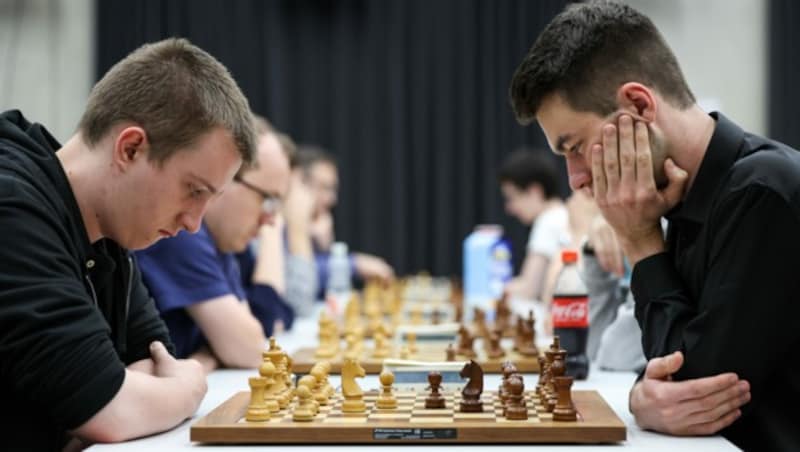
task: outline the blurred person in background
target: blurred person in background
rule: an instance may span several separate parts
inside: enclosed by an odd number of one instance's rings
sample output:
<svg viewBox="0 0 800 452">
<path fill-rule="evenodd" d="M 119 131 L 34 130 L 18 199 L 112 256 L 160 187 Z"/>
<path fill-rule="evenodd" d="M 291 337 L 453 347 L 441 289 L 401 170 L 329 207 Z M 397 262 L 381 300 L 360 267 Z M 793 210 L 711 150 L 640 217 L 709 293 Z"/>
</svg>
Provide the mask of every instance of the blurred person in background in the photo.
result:
<svg viewBox="0 0 800 452">
<path fill-rule="evenodd" d="M 297 164 L 296 169 L 301 179 L 307 183 L 314 196 L 314 206 L 310 232 L 314 246 L 314 250 L 319 280 L 319 290 L 318 295 L 321 299 L 324 295 L 328 276 L 328 260 L 330 256 L 330 248 L 335 239 L 333 215 L 332 211 L 338 201 L 338 172 L 335 160 L 329 153 L 318 147 L 312 146 L 300 146 L 297 152 Z M 364 279 L 377 279 L 384 282 L 388 282 L 394 279 L 394 269 L 380 257 L 364 253 L 354 252 L 350 254 L 352 274 Z"/>
<path fill-rule="evenodd" d="M 290 327 L 293 316 L 303 317 L 311 315 L 317 298 L 318 280 L 313 244 L 310 232 L 315 203 L 314 194 L 297 169 L 296 145 L 288 135 L 276 132 L 276 136 L 289 157 L 292 169 L 288 191 L 280 210 L 275 216 L 273 224 L 265 224 L 260 229 L 257 240 L 253 241 L 252 246 L 237 254 L 246 288 L 250 291 L 257 291 L 260 284 L 271 285 L 282 296 L 289 310 L 282 310 L 276 313 L 275 318 L 278 322 L 275 331 Z M 254 294 L 250 299 L 257 298 Z"/>
<path fill-rule="evenodd" d="M 508 155 L 501 165 L 498 174 L 498 178 L 507 213 L 516 218 L 523 224 L 531 227 L 526 254 L 520 273 L 508 282 L 504 291 L 513 297 L 531 300 L 542 300 L 549 291 L 548 286 L 549 276 L 562 248 L 569 245 L 571 240 L 569 215 L 568 210 L 558 193 L 559 174 L 555 162 L 545 152 L 526 149 L 517 149 Z"/>
</svg>

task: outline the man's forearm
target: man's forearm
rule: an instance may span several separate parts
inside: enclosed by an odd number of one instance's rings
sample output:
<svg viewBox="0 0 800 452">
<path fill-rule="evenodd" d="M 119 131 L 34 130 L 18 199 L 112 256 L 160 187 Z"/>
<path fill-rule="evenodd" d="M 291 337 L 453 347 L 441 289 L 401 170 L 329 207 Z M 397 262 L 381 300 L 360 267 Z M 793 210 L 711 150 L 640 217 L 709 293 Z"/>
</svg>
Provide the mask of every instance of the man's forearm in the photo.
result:
<svg viewBox="0 0 800 452">
<path fill-rule="evenodd" d="M 633 268 L 631 287 L 635 300 L 635 315 L 642 331 L 642 343 L 643 351 L 647 359 L 664 356 L 677 350 L 683 350 L 683 336 L 686 326 L 697 314 L 696 308 L 679 274 L 672 263 L 672 257 L 666 253 L 660 253 L 642 260 Z"/>
<path fill-rule="evenodd" d="M 533 292 L 534 292 L 530 282 L 518 276 L 518 277 L 513 278 L 506 284 L 505 291 L 511 295 L 519 298 L 528 300 L 535 299 Z"/>
<path fill-rule="evenodd" d="M 147 358 L 134 362 L 127 366 L 127 370 L 139 372 L 149 375 L 154 375 L 154 363 L 151 358 Z"/>
<path fill-rule="evenodd" d="M 255 284 L 263 284 L 272 286 L 278 293 L 283 294 L 285 290 L 284 254 L 282 240 L 279 230 L 265 226 L 259 235 L 259 250 L 255 258 L 255 264 L 251 281 Z"/>
<path fill-rule="evenodd" d="M 194 385 L 187 385 L 182 379 L 174 377 L 158 377 L 142 372 L 128 369 L 123 384 L 113 399 L 87 422 L 71 433 L 75 436 L 93 442 L 118 442 L 171 429 L 190 416 L 196 411 L 205 393 L 205 386 L 199 388 Z"/>
</svg>

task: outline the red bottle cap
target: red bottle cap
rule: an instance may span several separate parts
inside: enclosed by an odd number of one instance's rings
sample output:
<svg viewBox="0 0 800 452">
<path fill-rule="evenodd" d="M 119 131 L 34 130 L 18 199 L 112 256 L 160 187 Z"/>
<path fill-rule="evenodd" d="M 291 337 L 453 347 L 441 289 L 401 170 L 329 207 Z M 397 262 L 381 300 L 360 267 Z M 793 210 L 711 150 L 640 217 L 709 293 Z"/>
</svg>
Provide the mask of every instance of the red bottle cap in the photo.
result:
<svg viewBox="0 0 800 452">
<path fill-rule="evenodd" d="M 563 250 L 561 255 L 563 264 L 564 263 L 573 263 L 577 262 L 578 253 L 574 250 Z"/>
</svg>

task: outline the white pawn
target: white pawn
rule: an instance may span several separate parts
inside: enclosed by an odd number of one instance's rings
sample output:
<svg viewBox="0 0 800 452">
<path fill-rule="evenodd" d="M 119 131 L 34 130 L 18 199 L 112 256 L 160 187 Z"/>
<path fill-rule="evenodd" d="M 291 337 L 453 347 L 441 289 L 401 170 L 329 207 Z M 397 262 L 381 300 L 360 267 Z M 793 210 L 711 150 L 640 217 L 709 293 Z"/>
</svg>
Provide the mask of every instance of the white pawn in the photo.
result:
<svg viewBox="0 0 800 452">
<path fill-rule="evenodd" d="M 313 406 L 311 404 L 312 400 L 311 397 L 311 393 L 306 386 L 299 386 L 296 391 L 298 399 L 297 407 L 294 409 L 292 417 L 294 421 L 305 422 L 313 420 L 314 416 Z"/>
<path fill-rule="evenodd" d="M 303 386 L 309 389 L 309 391 L 312 395 L 310 405 L 313 409 L 314 413 L 315 414 L 319 413 L 319 409 L 320 405 L 313 397 L 313 389 L 316 385 L 316 379 L 313 375 L 309 374 L 302 377 L 298 382 L 298 387 Z"/>
<path fill-rule="evenodd" d="M 316 384 L 312 391 L 315 401 L 321 405 L 327 405 L 329 401 L 329 396 L 327 393 L 327 389 L 325 386 L 325 374 L 324 367 L 318 364 L 317 364 L 312 367 L 310 374 L 316 379 Z"/>
<path fill-rule="evenodd" d="M 397 400 L 393 393 L 392 385 L 395 378 L 393 374 L 387 370 L 384 370 L 379 377 L 382 387 L 382 391 L 376 401 L 376 406 L 380 409 L 396 409 L 398 404 Z"/>
</svg>

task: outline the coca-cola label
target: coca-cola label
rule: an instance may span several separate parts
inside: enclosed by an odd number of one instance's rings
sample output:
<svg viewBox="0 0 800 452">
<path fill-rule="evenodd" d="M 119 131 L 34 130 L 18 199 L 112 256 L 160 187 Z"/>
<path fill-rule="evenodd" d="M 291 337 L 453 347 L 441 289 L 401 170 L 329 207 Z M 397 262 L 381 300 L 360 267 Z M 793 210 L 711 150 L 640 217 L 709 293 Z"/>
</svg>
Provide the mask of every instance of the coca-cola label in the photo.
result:
<svg viewBox="0 0 800 452">
<path fill-rule="evenodd" d="M 554 296 L 552 306 L 553 328 L 586 328 L 589 326 L 588 303 L 588 296 Z"/>
</svg>

